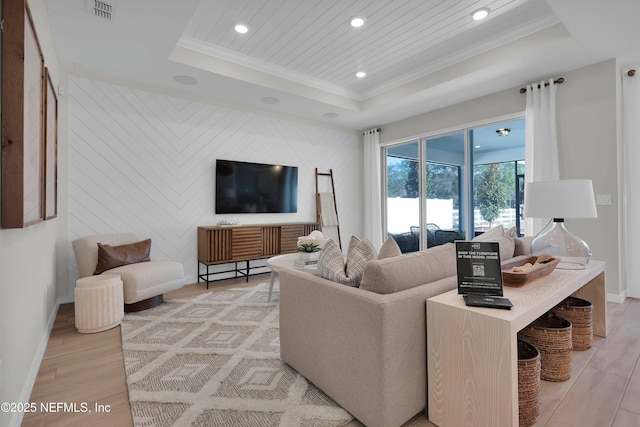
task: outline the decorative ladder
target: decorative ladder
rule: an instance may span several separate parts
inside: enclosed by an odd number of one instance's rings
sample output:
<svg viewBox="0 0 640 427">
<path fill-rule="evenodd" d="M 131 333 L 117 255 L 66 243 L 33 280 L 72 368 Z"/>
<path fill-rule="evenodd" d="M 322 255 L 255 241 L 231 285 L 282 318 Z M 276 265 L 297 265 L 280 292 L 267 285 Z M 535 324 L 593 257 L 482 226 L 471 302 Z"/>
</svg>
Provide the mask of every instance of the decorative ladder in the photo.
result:
<svg viewBox="0 0 640 427">
<path fill-rule="evenodd" d="M 342 250 L 339 224 L 334 181 L 332 169 L 327 173 L 319 172 L 317 167 L 315 170 L 316 196 L 316 219 L 325 238 L 330 238 L 337 241 L 338 245 Z M 331 192 L 319 192 L 319 177 L 329 177 L 331 185 Z"/>
</svg>

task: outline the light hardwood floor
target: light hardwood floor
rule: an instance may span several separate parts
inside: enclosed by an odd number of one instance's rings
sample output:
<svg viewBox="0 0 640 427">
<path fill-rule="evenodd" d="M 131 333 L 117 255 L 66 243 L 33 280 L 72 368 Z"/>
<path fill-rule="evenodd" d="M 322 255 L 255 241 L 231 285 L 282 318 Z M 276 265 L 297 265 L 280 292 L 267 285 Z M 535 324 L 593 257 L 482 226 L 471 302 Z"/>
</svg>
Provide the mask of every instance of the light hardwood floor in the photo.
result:
<svg viewBox="0 0 640 427">
<path fill-rule="evenodd" d="M 75 330 L 73 304 L 65 304 L 60 306 L 29 402 L 76 403 L 81 411 L 80 402 L 86 402 L 91 412 L 72 413 L 61 409 L 59 413 L 39 411 L 25 415 L 22 425 L 27 427 L 38 426 L 110 426 L 127 427 L 133 425 L 128 399 L 119 327 L 95 334 L 80 334 Z M 640 300 L 628 299 L 622 304 L 608 303 L 609 336 L 605 339 L 594 337 L 593 348 L 583 352 L 574 352 L 571 380 L 563 383 L 542 382 L 540 400 L 541 415 L 536 426 L 623 427 L 640 427 Z M 249 283 L 234 279 L 215 283 L 206 291 L 204 284 L 192 284 L 165 295 L 165 298 L 180 297 L 224 290 L 233 287 L 258 284 L 269 280 L 268 274 L 250 277 Z M 403 427 L 418 427 L 433 426 L 422 414 L 418 414 Z M 363 426 L 359 422 L 353 421 L 348 427 Z M 97 403 L 102 411 L 95 411 Z"/>
</svg>

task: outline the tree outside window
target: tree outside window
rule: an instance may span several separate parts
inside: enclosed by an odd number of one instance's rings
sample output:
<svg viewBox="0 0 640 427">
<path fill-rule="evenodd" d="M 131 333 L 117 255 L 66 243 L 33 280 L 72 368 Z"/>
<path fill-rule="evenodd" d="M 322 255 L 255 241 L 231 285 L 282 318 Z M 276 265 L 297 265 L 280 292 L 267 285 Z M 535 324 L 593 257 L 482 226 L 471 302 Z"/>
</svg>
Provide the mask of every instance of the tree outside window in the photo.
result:
<svg viewBox="0 0 640 427">
<path fill-rule="evenodd" d="M 493 221 L 500 216 L 500 209 L 507 207 L 508 198 L 507 193 L 504 188 L 504 183 L 499 165 L 496 163 L 479 166 L 478 165 L 476 171 L 479 172 L 474 182 L 475 190 L 476 205 L 479 209 L 483 219 L 489 223 L 491 228 Z M 511 173 L 513 176 L 513 169 Z"/>
</svg>

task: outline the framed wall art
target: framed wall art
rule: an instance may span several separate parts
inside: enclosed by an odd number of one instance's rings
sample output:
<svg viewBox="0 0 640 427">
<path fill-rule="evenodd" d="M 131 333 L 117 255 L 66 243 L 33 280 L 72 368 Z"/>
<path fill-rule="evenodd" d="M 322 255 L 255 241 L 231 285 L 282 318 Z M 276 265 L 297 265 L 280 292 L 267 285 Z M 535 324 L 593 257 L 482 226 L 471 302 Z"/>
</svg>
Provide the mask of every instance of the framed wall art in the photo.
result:
<svg viewBox="0 0 640 427">
<path fill-rule="evenodd" d="M 44 189 L 43 193 L 44 197 L 43 204 L 45 220 L 51 219 L 57 217 L 57 142 L 58 127 L 57 118 L 57 112 L 58 106 L 57 98 L 52 80 L 47 68 L 45 68 L 46 83 L 45 92 L 45 128 L 43 169 L 44 179 Z"/>
<path fill-rule="evenodd" d="M 44 220 L 44 109 L 45 80 L 44 75 L 44 59 L 30 12 L 25 0 L 4 0 L 4 15 L 2 100 L 2 209 L 1 224 L 3 228 L 23 228 Z"/>
</svg>

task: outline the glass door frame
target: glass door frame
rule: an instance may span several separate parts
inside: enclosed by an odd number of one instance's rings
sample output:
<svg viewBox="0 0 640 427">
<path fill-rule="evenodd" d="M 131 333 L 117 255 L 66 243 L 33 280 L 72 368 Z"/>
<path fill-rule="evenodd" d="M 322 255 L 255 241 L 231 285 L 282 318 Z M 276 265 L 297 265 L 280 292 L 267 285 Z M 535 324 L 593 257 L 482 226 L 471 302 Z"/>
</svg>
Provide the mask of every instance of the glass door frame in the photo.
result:
<svg viewBox="0 0 640 427">
<path fill-rule="evenodd" d="M 418 143 L 418 156 L 419 190 L 418 194 L 419 200 L 419 250 L 427 249 L 427 232 L 426 228 L 427 220 L 427 144 L 428 140 L 459 133 L 463 133 L 464 143 L 464 156 L 463 177 L 461 187 L 462 194 L 460 198 L 461 203 L 460 210 L 467 209 L 471 202 L 472 195 L 469 190 L 470 186 L 470 175 L 468 166 L 471 154 L 469 139 L 469 128 L 453 128 L 450 130 L 436 133 L 436 134 L 418 138 L 413 138 L 399 142 L 387 144 L 381 144 L 381 161 L 382 190 L 383 210 L 382 214 L 383 230 L 383 236 L 388 235 L 387 224 L 388 224 L 387 199 L 387 188 L 388 184 L 387 177 L 387 159 L 388 153 L 386 149 L 406 144 Z M 472 220 L 472 215 L 465 214 L 464 228 L 460 223 L 460 230 L 468 230 Z"/>
<path fill-rule="evenodd" d="M 381 188 L 383 204 L 382 208 L 383 236 L 387 235 L 388 214 L 387 209 L 387 148 L 418 142 L 419 168 L 420 181 L 419 190 L 419 221 L 420 225 L 419 250 L 426 249 L 427 242 L 426 227 L 426 206 L 427 202 L 426 195 L 427 190 L 426 183 L 426 144 L 428 140 L 462 132 L 464 136 L 464 168 L 461 189 L 463 193 L 460 197 L 461 204 L 464 200 L 464 205 L 460 207 L 461 212 L 465 208 L 464 228 L 460 222 L 460 230 L 464 231 L 468 241 L 474 238 L 468 234 L 473 232 L 474 218 L 473 209 L 469 208 L 473 206 L 473 148 L 470 139 L 470 131 L 477 128 L 520 119 L 527 119 L 524 111 L 515 113 L 443 129 L 433 132 L 426 132 L 420 136 L 394 141 L 380 143 L 381 155 L 381 166 L 382 188 Z"/>
</svg>

